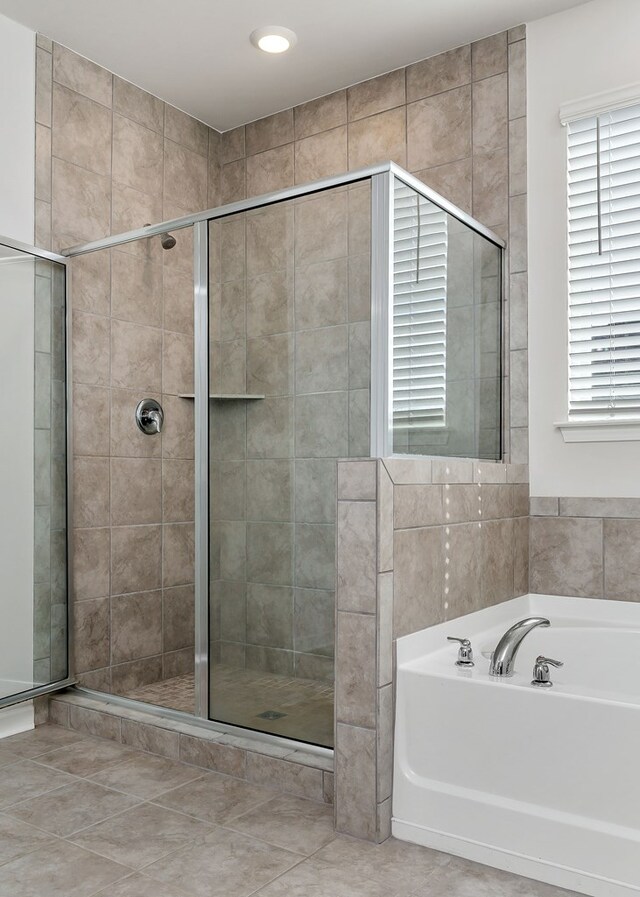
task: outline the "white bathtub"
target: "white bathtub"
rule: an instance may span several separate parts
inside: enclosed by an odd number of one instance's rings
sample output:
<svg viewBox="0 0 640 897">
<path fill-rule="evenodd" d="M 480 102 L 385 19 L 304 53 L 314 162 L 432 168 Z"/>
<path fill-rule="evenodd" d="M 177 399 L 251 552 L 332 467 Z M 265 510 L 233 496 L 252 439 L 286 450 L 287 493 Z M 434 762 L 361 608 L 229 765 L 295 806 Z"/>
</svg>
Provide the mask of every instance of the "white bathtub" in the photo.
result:
<svg viewBox="0 0 640 897">
<path fill-rule="evenodd" d="M 617 897 L 640 893 L 640 604 L 531 594 L 399 639 L 396 708 L 392 831 L 394 836 L 596 897 Z M 517 656 L 512 679 L 490 678 L 488 655 L 509 626 L 528 616 L 549 617 L 552 627 L 533 630 L 523 641 Z M 531 687 L 533 664 L 538 653 L 565 662 L 563 669 L 551 669 L 554 688 L 543 689 Z M 458 645 L 446 641 L 447 635 L 471 638 L 477 664 L 470 671 L 455 666 Z"/>
</svg>

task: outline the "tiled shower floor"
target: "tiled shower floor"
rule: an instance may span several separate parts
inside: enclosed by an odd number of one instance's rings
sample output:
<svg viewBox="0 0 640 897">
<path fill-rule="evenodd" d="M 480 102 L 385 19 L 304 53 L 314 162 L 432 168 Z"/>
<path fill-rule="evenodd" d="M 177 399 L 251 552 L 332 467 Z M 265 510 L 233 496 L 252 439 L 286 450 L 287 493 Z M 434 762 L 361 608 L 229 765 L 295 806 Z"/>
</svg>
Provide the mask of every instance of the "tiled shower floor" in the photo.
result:
<svg viewBox="0 0 640 897">
<path fill-rule="evenodd" d="M 212 686 L 212 718 L 237 725 L 327 746 L 333 745 L 333 686 L 325 682 L 305 679 L 297 679 L 259 671 L 238 669 L 217 665 L 213 667 Z M 192 674 L 165 680 L 127 692 L 126 697 L 190 713 L 194 713 L 194 677 Z M 284 715 L 274 720 L 265 719 L 259 715 L 272 711 Z"/>
<path fill-rule="evenodd" d="M 578 895 L 392 839 L 378 846 L 334 834 L 330 807 L 181 763 L 52 726 L 0 741 L 0 897 L 265 897 L 574 897 Z"/>
</svg>

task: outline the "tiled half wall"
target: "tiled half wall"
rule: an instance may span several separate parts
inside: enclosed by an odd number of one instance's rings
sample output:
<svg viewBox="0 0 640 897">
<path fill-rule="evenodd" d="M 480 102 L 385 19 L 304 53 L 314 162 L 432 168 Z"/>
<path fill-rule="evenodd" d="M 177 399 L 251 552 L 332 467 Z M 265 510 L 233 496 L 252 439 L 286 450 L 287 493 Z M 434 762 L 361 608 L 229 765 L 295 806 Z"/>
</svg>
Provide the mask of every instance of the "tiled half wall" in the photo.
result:
<svg viewBox="0 0 640 897">
<path fill-rule="evenodd" d="M 342 461 L 338 463 L 336 702 L 336 827 L 340 831 L 371 840 L 383 841 L 390 834 L 393 748 L 394 642 L 398 637 L 528 592 L 528 487 L 526 466 L 474 462 L 388 459 L 384 461 Z"/>
</svg>

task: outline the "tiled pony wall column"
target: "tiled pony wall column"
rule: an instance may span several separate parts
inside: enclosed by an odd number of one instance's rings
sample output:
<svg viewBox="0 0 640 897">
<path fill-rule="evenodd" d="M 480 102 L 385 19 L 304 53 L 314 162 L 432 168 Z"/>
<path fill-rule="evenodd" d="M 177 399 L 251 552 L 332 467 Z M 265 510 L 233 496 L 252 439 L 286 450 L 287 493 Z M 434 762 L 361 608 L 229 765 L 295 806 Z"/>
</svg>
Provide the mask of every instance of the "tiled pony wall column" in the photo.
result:
<svg viewBox="0 0 640 897">
<path fill-rule="evenodd" d="M 190 229 L 176 232 L 177 247 L 164 252 L 157 237 L 71 260 L 71 279 L 74 442 L 74 607 L 76 673 L 81 684 L 104 691 L 123 692 L 191 670 L 193 663 L 194 572 L 193 567 L 194 485 L 193 404 L 177 395 L 193 391 L 193 249 Z M 36 118 L 36 244 L 56 250 L 204 209 L 217 203 L 219 133 L 63 47 L 38 35 Z M 148 396 L 161 400 L 166 414 L 162 437 L 145 437 L 137 431 L 133 414 L 138 401 Z"/>
<path fill-rule="evenodd" d="M 505 328 L 504 441 L 506 463 L 404 459 L 339 463 L 338 477 L 336 704 L 336 827 L 340 831 L 371 840 L 383 840 L 390 834 L 393 742 L 393 641 L 399 637 L 529 591 L 526 181 L 526 120 L 524 27 L 413 65 L 406 70 L 407 133 L 399 151 L 382 153 L 403 164 L 406 150 L 409 168 L 424 181 L 508 239 Z M 392 113 L 377 109 L 368 122 L 379 124 L 366 140 L 366 162 L 378 161 L 375 150 L 386 137 Z M 349 156 L 362 147 L 359 122 L 348 125 Z M 371 81 L 368 96 L 388 103 L 394 74 L 375 80 L 388 88 L 374 95 Z M 470 157 L 461 159 L 463 145 Z M 457 140 L 465 132 L 470 141 Z M 296 144 L 296 160 L 303 149 Z"/>
<path fill-rule="evenodd" d="M 528 592 L 528 489 L 526 465 L 518 465 L 420 459 L 387 459 L 379 461 L 341 461 L 338 466 L 338 550 L 336 682 L 336 829 L 370 840 L 383 840 L 390 834 L 393 742 L 394 642 L 397 638 Z"/>
</svg>

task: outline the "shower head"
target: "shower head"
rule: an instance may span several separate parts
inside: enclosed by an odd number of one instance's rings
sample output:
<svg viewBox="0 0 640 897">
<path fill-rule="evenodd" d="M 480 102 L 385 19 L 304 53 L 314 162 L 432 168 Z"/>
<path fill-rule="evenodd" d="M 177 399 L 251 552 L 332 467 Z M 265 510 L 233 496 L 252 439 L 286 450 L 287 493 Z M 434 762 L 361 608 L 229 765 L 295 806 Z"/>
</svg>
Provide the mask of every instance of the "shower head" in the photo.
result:
<svg viewBox="0 0 640 897">
<path fill-rule="evenodd" d="M 167 233 L 160 234 L 161 245 L 164 250 L 169 250 L 175 247 L 177 241 L 175 237 L 171 234 L 167 232 Z M 143 226 L 147 227 L 151 226 L 148 222 Z"/>
</svg>

